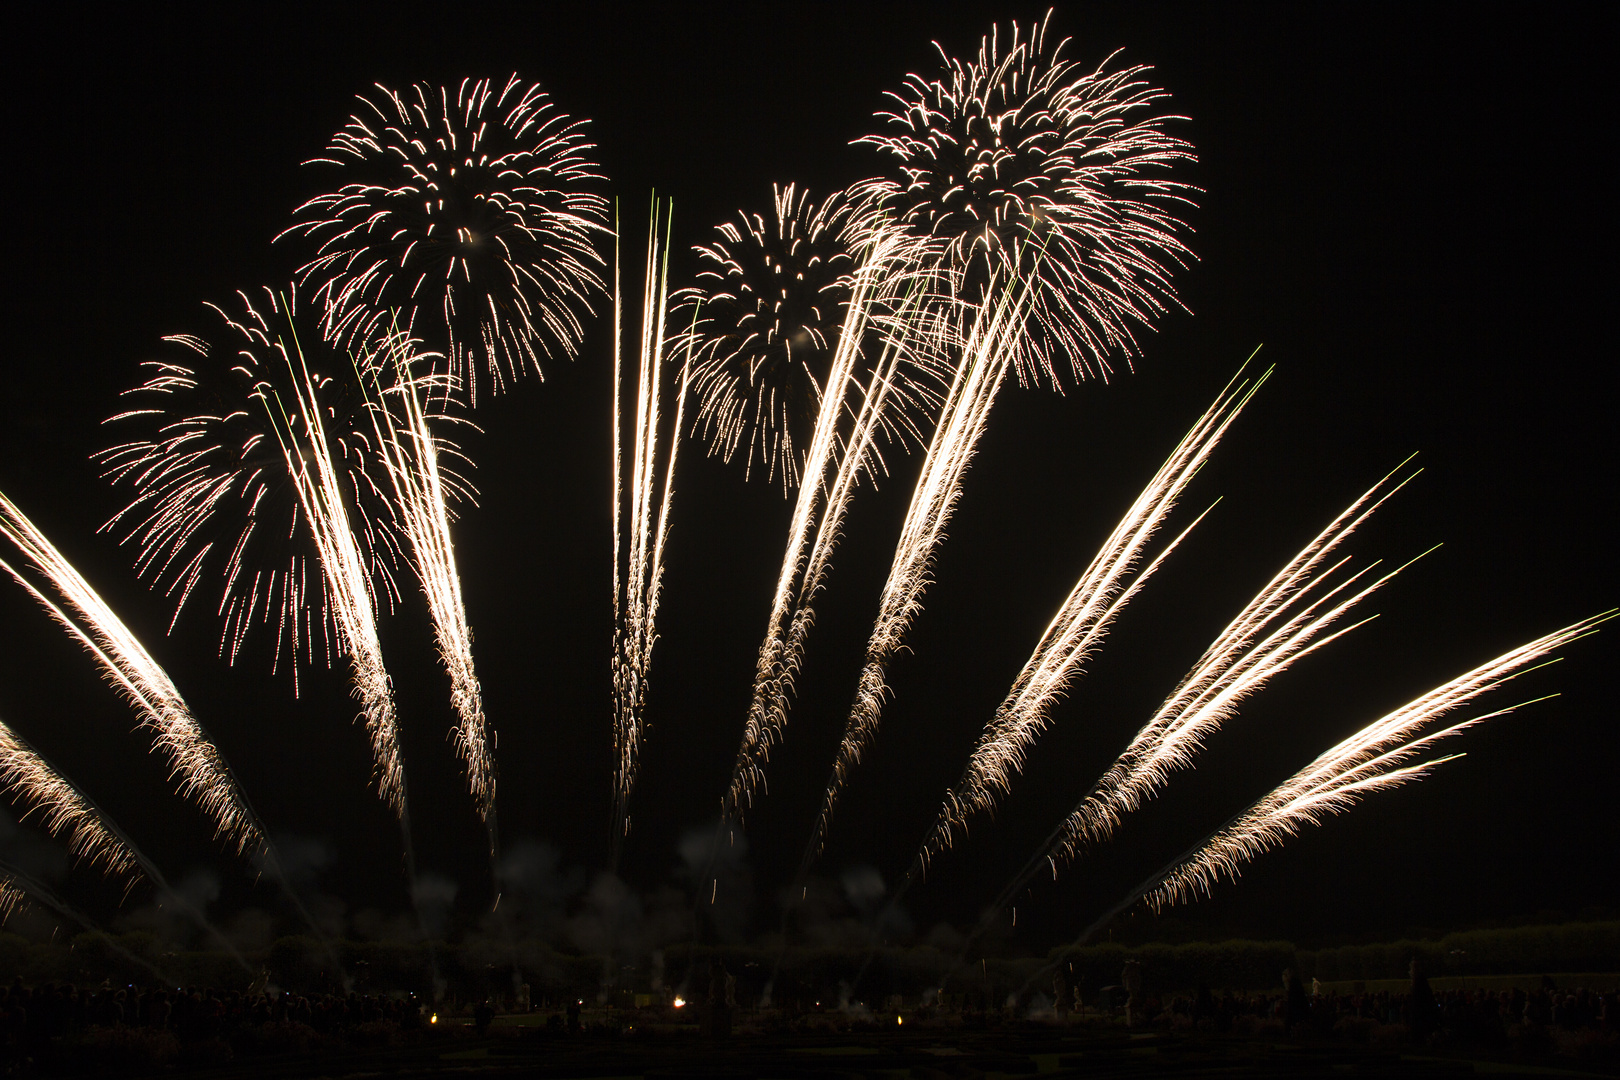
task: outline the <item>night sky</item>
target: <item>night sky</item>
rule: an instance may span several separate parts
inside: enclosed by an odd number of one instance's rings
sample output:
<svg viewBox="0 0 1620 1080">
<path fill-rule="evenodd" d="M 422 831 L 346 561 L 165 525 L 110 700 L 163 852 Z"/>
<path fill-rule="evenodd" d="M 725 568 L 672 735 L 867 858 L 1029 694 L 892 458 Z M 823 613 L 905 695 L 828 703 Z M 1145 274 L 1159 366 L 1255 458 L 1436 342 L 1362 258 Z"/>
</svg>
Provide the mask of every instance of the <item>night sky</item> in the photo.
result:
<svg viewBox="0 0 1620 1080">
<path fill-rule="evenodd" d="M 1588 7 L 1524 7 L 1484 24 L 1387 6 L 1067 4 L 1053 20 L 1073 59 L 1151 63 L 1199 154 L 1194 266 L 1176 277 L 1184 303 L 1106 383 L 1002 393 L 906 653 L 894 664 L 884 730 L 842 801 L 822 877 L 895 881 L 1047 620 L 1141 484 L 1254 347 L 1277 370 L 1194 485 L 1174 523 L 1223 501 L 1114 628 L 999 813 L 904 900 L 914 930 L 973 919 L 1259 585 L 1352 498 L 1414 451 L 1425 472 L 1351 542 L 1358 563 L 1439 548 L 1367 605 L 1382 617 L 1277 679 L 1106 849 L 1020 902 L 1020 947 L 1064 941 L 1151 871 L 1350 731 L 1509 647 L 1620 603 L 1609 524 L 1616 492 L 1608 127 L 1599 49 L 1613 34 Z M 200 605 L 166 635 L 170 605 L 134 578 L 129 551 L 96 529 L 122 505 L 88 456 L 113 440 L 101 426 L 161 336 L 204 326 L 202 302 L 290 278 L 302 249 L 269 242 L 324 181 L 299 163 L 320 153 L 366 87 L 519 72 L 589 126 L 630 237 L 641 236 L 649 191 L 672 197 L 680 253 L 740 208 L 767 211 L 772 181 L 799 181 L 819 196 L 882 167 L 857 139 L 904 75 L 974 51 L 993 18 L 1038 19 L 1044 6 L 916 5 L 591 6 L 585 15 L 474 6 L 307 15 L 277 7 L 191 17 L 26 16 L 5 46 L 9 211 L 0 486 L 62 547 L 164 663 L 321 902 L 356 934 L 407 909 L 396 829 L 368 786 L 369 756 L 341 670 L 272 676 L 268 634 L 230 667 L 217 657 L 218 622 Z M 1613 907 L 1620 727 L 1609 697 L 1620 631 L 1609 628 L 1487 705 L 1561 693 L 1454 741 L 1467 757 L 1303 836 L 1160 928 L 1328 941 Z M 502 841 L 562 895 L 585 887 L 606 862 L 610 780 L 610 326 L 594 320 L 579 358 L 481 408 L 465 439 L 482 497 L 456 532 L 487 713 L 498 729 Z M 681 843 L 712 828 L 738 739 L 791 503 L 685 443 L 647 716 L 652 722 L 622 875 L 650 907 L 684 884 Z M 172 878 L 210 893 L 221 920 L 279 902 L 215 844 L 89 661 L 9 579 L 0 586 L 0 714 L 94 796 Z M 918 456 L 857 501 L 811 641 L 799 699 L 737 869 L 753 907 L 726 932 L 771 931 L 825 780 Z M 411 595 L 382 628 L 399 698 L 421 869 L 456 886 L 455 912 L 470 921 L 490 901 L 481 832 L 445 735 L 452 717 L 423 602 Z M 137 925 L 145 893 L 115 913 L 117 891 L 74 871 L 27 825 L 0 828 L 0 857 L 31 867 L 109 925 Z"/>
</svg>

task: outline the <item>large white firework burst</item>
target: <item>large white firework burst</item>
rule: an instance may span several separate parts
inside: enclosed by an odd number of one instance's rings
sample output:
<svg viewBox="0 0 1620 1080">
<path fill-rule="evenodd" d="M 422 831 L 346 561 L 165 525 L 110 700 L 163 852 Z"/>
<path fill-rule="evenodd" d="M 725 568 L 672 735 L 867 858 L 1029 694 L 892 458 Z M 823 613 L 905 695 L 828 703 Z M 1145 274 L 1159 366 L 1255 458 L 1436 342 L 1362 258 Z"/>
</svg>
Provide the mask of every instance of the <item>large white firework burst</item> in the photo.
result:
<svg viewBox="0 0 1620 1080">
<path fill-rule="evenodd" d="M 295 212 L 296 224 L 282 235 L 301 234 L 318 244 L 318 255 L 300 270 L 300 281 L 326 304 L 324 330 L 333 340 L 352 347 L 395 321 L 446 355 L 459 387 L 475 402 L 482 383 L 498 391 L 528 368 L 540 375 L 543 356 L 573 356 L 582 337 L 581 315 L 604 286 L 595 239 L 607 231 L 607 199 L 588 188 L 600 178 L 580 121 L 558 111 L 539 87 L 513 76 L 502 86 L 489 80 L 464 80 L 455 92 L 422 81 L 403 94 L 379 85 L 334 139 L 321 162 L 341 166 L 344 182 L 339 190 L 309 200 Z"/>
<path fill-rule="evenodd" d="M 1016 365 L 1022 380 L 1057 379 L 1057 365 L 1065 355 L 1076 377 L 1107 374 L 1110 355 L 1136 353 L 1135 325 L 1147 326 L 1176 302 L 1170 271 L 1193 257 L 1180 237 L 1186 227 L 1176 214 L 1196 189 L 1170 175 L 1173 168 L 1196 160 L 1191 144 L 1167 132 L 1166 123 L 1180 118 L 1154 112 L 1167 93 L 1148 82 L 1143 65 L 1110 70 L 1116 52 L 1091 72 L 1062 56 L 1067 39 L 1051 47 L 1046 19 L 1026 32 L 1015 23 L 1004 37 L 995 29 L 982 40 L 976 60 L 964 62 L 939 50 L 944 70 L 938 79 L 908 75 L 890 110 L 876 114 L 887 130 L 856 141 L 879 148 L 894 164 L 893 174 L 864 181 L 851 190 L 860 208 L 857 224 L 895 223 L 941 243 L 948 263 L 961 272 L 965 300 L 980 302 L 996 278 L 1035 276 L 1037 283 Z"/>
</svg>

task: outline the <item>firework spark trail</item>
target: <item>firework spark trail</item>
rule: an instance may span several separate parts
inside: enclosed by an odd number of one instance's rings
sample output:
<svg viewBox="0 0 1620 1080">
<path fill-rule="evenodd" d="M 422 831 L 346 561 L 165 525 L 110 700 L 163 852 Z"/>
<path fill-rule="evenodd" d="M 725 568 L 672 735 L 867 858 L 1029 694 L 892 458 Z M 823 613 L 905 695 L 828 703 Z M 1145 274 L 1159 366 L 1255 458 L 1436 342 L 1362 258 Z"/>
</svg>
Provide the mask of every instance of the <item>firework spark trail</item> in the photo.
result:
<svg viewBox="0 0 1620 1080">
<path fill-rule="evenodd" d="M 354 533 L 316 396 L 315 384 L 293 330 L 291 344 L 278 339 L 275 345 L 292 375 L 292 413 L 274 389 L 262 386 L 259 396 L 275 430 L 292 483 L 317 550 L 327 588 L 328 604 L 350 662 L 353 688 L 371 744 L 379 796 L 403 823 L 406 819 L 406 789 L 391 680 L 383 662 L 367 564 Z M 301 441 L 297 434 L 299 426 L 307 433 Z"/>
<path fill-rule="evenodd" d="M 101 939 L 108 948 L 130 962 L 149 971 L 162 983 L 173 985 L 173 980 L 153 964 L 125 948 L 102 930 L 91 920 L 64 902 L 35 877 L 4 861 L 0 861 L 0 922 L 7 918 L 21 901 L 29 900 L 43 904 L 61 916 L 83 927 L 85 931 Z"/>
<path fill-rule="evenodd" d="M 1376 562 L 1312 598 L 1348 560 L 1321 569 L 1331 553 L 1381 506 L 1415 476 L 1415 472 L 1389 487 L 1395 473 L 1387 475 L 1349 506 L 1280 571 L 1231 622 L 1070 816 L 1059 827 L 1043 856 L 1056 874 L 1059 864 L 1073 860 L 1084 847 L 1108 839 L 1123 816 L 1154 796 L 1167 783 L 1170 772 L 1190 767 L 1205 738 L 1235 713 L 1239 704 L 1296 661 L 1362 624 L 1366 619 L 1323 637 L 1348 611 L 1406 567 L 1397 568 L 1352 593 L 1349 589 L 1377 566 Z"/>
<path fill-rule="evenodd" d="M 1370 724 L 1326 752 L 1158 874 L 1135 894 L 1156 909 L 1208 895 L 1220 877 L 1236 880 L 1243 864 L 1297 835 L 1305 823 L 1320 824 L 1323 817 L 1342 812 L 1371 792 L 1394 787 L 1427 774 L 1434 766 L 1459 754 L 1410 765 L 1405 763 L 1432 744 L 1520 706 L 1505 708 L 1414 738 L 1437 719 L 1546 662 L 1549 653 L 1594 632 L 1599 624 L 1615 616 L 1613 610 L 1585 619 L 1514 649 L 1440 686 Z"/>
<path fill-rule="evenodd" d="M 239 854 L 265 845 L 265 832 L 220 753 L 203 732 L 173 682 L 93 588 L 10 500 L 0 493 L 0 534 L 6 535 L 60 594 L 77 619 L 46 597 L 25 576 L 2 559 L 0 563 L 100 664 L 106 677 L 119 688 L 141 716 L 141 724 L 154 732 L 154 745 L 170 762 L 170 780 L 177 780 L 181 796 L 193 800 L 215 824 L 215 835 L 234 843 Z"/>
<path fill-rule="evenodd" d="M 320 244 L 316 258 L 300 269 L 301 283 L 316 288 L 327 309 L 323 325 L 328 338 L 356 348 L 402 316 L 408 330 L 446 348 L 454 387 L 466 391 L 474 404 L 485 378 L 496 393 L 528 367 L 541 374 L 541 356 L 556 350 L 572 356 L 584 332 L 578 310 L 589 311 L 589 297 L 604 290 L 594 238 L 607 231 L 606 199 L 585 189 L 601 178 L 582 130 L 585 124 L 556 110 L 540 87 L 513 76 L 503 84 L 465 78 L 452 97 L 447 88 L 418 82 L 405 94 L 377 85 L 378 96 L 359 96 L 362 111 L 332 138 L 328 157 L 310 162 L 338 166 L 357 180 L 297 208 L 297 223 L 281 235 L 303 234 Z"/>
<path fill-rule="evenodd" d="M 1372 792 L 1393 788 L 1425 776 L 1435 767 L 1463 755 L 1458 752 L 1411 765 L 1406 763 L 1436 742 L 1543 698 L 1533 699 L 1457 723 L 1418 738 L 1412 737 L 1444 715 L 1534 669 L 1554 661 L 1545 659 L 1551 652 L 1588 635 L 1617 614 L 1611 610 L 1583 620 L 1513 650 L 1434 689 L 1351 735 L 1151 876 L 1086 928 L 1054 964 L 1139 900 L 1156 909 L 1210 895 L 1221 876 L 1236 881 L 1244 864 L 1298 835 L 1305 824 L 1321 825 L 1323 818 L 1344 811 Z M 1024 990 L 1050 969 L 1050 965 L 1031 977 Z"/>
<path fill-rule="evenodd" d="M 628 804 L 638 774 L 648 673 L 656 640 L 656 616 L 661 594 L 664 546 L 669 532 L 673 480 L 690 372 L 689 362 L 683 365 L 661 491 L 658 484 L 661 382 L 668 297 L 668 210 L 664 219 L 665 244 L 658 244 L 659 210 L 655 201 L 651 214 L 645 267 L 629 500 L 629 542 L 621 579 L 622 421 L 619 384 L 623 368 L 620 334 L 622 303 L 619 286 L 615 287 L 614 397 L 615 465 L 614 539 L 615 629 L 614 651 L 615 749 L 617 761 L 610 860 L 616 868 L 622 843 L 631 826 Z"/>
<path fill-rule="evenodd" d="M 1031 745 L 1046 729 L 1052 708 L 1105 637 L 1113 621 L 1203 515 L 1166 546 L 1127 584 L 1127 580 L 1182 494 L 1256 390 L 1269 375 L 1269 370 L 1251 384 L 1234 378 L 1181 441 L 1130 507 L 1069 594 L 980 738 L 956 788 L 948 792 L 933 829 L 920 848 L 911 873 L 923 873 L 934 855 L 951 844 L 955 829 L 965 829 L 971 816 L 993 811 L 998 797 L 1009 793 L 1013 778 L 1021 772 Z"/>
<path fill-rule="evenodd" d="M 96 806 L 12 729 L 0 721 L 0 787 L 27 806 L 20 821 L 38 811 L 44 831 L 63 842 L 74 859 L 101 868 L 104 874 L 124 878 L 130 888 L 139 880 L 140 864 L 135 854 Z"/>
<path fill-rule="evenodd" d="M 851 277 L 850 292 L 798 490 L 787 543 L 756 668 L 748 716 L 728 789 L 722 803 L 722 827 L 750 807 L 762 784 L 771 746 L 782 739 L 792 687 L 802 659 L 803 643 L 813 617 L 810 605 L 823 581 L 855 481 L 873 462 L 869 450 L 874 434 L 883 422 L 883 402 L 899 376 L 895 370 L 906 341 L 925 340 L 930 334 L 917 332 L 928 312 L 916 299 L 928 287 L 918 278 L 918 245 L 894 232 L 878 232 L 864 250 Z M 861 386 L 854 372 L 864 336 L 885 306 L 900 302 L 885 344 L 889 356 L 866 389 L 854 428 L 842 441 L 838 429 L 852 391 Z"/>
<path fill-rule="evenodd" d="M 845 731 L 804 861 L 812 861 L 824 846 L 841 787 L 874 736 L 881 717 L 888 660 L 901 645 L 912 618 L 921 610 L 920 600 L 930 578 L 929 566 L 961 493 L 961 482 L 987 423 L 989 411 L 1012 363 L 1023 317 L 1029 303 L 1033 278 L 1004 287 L 996 304 L 979 306 L 916 484 L 882 597 Z"/>
<path fill-rule="evenodd" d="M 454 737 L 457 752 L 465 766 L 469 787 L 486 828 L 492 861 L 497 853 L 496 768 L 472 652 L 472 641 L 451 534 L 447 494 L 452 487 L 464 493 L 465 485 L 448 483 L 439 463 L 442 451 L 449 448 L 430 431 L 419 388 L 433 389 L 434 380 L 412 375 L 410 340 L 392 336 L 381 341 L 371 360 L 393 368 L 394 381 L 383 389 L 371 412 L 396 497 L 396 511 L 412 552 L 411 562 L 428 602 L 440 658 L 451 680 L 451 700 L 458 719 Z"/>
</svg>

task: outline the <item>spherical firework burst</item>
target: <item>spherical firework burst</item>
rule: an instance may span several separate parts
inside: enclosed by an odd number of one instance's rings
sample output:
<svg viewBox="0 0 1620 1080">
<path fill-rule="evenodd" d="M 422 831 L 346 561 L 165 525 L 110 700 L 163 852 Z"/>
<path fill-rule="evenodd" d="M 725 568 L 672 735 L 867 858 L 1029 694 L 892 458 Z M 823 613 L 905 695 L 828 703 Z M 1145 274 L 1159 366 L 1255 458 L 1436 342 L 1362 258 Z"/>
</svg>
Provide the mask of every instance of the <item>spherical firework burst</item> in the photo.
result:
<svg viewBox="0 0 1620 1080">
<path fill-rule="evenodd" d="M 691 384 L 698 403 L 695 431 L 709 442 L 710 453 L 729 461 L 746 442 L 744 460 L 749 474 L 757 461 L 771 479 L 779 474 L 786 490 L 797 484 L 849 302 L 856 258 L 848 242 L 852 206 L 842 192 L 818 203 L 793 184 L 775 187 L 771 218 L 745 212 L 717 227 L 713 243 L 694 247 L 699 259 L 698 286 L 678 293 L 676 327 L 691 326 L 686 348 L 692 362 Z M 916 437 L 917 420 L 932 397 L 931 386 L 939 375 L 922 351 L 925 341 L 909 334 L 906 373 L 890 389 L 891 403 L 881 424 L 885 438 Z M 876 311 L 863 341 L 865 375 L 886 340 L 898 346 L 907 335 L 890 334 L 891 313 Z"/>
<path fill-rule="evenodd" d="M 266 621 L 278 625 L 276 653 L 330 661 L 336 644 L 323 573 L 290 469 L 286 446 L 308 444 L 313 424 L 303 402 L 312 401 L 347 499 L 349 525 L 361 542 L 377 597 L 390 603 L 398 596 L 393 577 L 401 546 L 386 473 L 369 410 L 373 392 L 365 383 L 379 370 L 366 362 L 389 349 L 410 349 L 415 343 L 396 337 L 382 339 L 355 362 L 324 346 L 294 293 L 266 291 L 258 298 L 242 293 L 227 307 L 208 305 L 218 320 L 206 335 L 167 336 L 163 357 L 145 362 L 147 381 L 127 393 L 131 407 L 111 420 L 134 437 L 99 454 L 112 482 L 133 488 L 134 498 L 106 527 L 138 546 L 137 571 L 175 600 L 175 618 L 199 589 L 224 620 L 221 653 L 234 661 L 250 628 Z"/>
<path fill-rule="evenodd" d="M 1163 130 L 1170 118 L 1149 112 L 1167 93 L 1144 80 L 1145 65 L 1108 71 L 1112 56 L 1091 73 L 1060 56 L 1066 40 L 1049 49 L 1045 20 L 1026 35 L 1015 23 L 1004 40 L 994 31 L 982 41 L 976 61 L 963 62 L 940 51 L 945 73 L 931 82 L 913 73 L 892 97 L 897 108 L 879 114 L 889 133 L 861 138 L 893 159 L 897 174 L 856 184 L 859 224 L 895 223 L 941 243 L 950 266 L 961 272 L 965 300 L 980 301 L 992 281 L 1034 275 L 1036 287 L 1017 365 L 1022 379 L 1056 379 L 1054 362 L 1066 353 L 1076 376 L 1107 373 L 1109 354 L 1136 352 L 1132 324 L 1147 325 L 1176 301 L 1169 271 L 1192 257 L 1178 235 L 1185 227 L 1173 211 L 1195 189 L 1168 176 L 1171 167 L 1196 160 L 1191 145 Z"/>
<path fill-rule="evenodd" d="M 572 356 L 581 340 L 581 311 L 589 311 L 589 297 L 604 289 L 594 238 L 607 230 L 607 200 L 585 188 L 600 178 L 578 121 L 558 111 L 538 87 L 513 77 L 500 89 L 489 80 L 464 80 L 456 92 L 419 82 L 406 95 L 379 86 L 329 146 L 330 158 L 316 160 L 341 166 L 348 183 L 299 207 L 291 230 L 319 244 L 318 256 L 300 270 L 302 284 L 317 291 L 326 308 L 323 329 L 332 340 L 351 347 L 395 320 L 448 357 L 450 372 L 474 403 L 484 380 L 497 392 L 528 367 L 540 374 L 543 355 Z"/>
<path fill-rule="evenodd" d="M 692 384 L 699 406 L 696 426 L 713 453 L 729 461 L 746 440 L 745 463 L 750 473 L 756 459 L 773 479 L 779 471 L 785 486 L 796 485 L 802 452 L 820 406 L 822 390 L 850 288 L 851 257 L 840 236 L 850 215 L 847 203 L 837 194 L 818 205 L 792 184 L 776 188 L 771 220 L 745 212 L 717 227 L 714 243 L 694 247 L 700 260 L 699 285 L 681 294 L 680 305 L 698 317 L 692 341 Z"/>
</svg>

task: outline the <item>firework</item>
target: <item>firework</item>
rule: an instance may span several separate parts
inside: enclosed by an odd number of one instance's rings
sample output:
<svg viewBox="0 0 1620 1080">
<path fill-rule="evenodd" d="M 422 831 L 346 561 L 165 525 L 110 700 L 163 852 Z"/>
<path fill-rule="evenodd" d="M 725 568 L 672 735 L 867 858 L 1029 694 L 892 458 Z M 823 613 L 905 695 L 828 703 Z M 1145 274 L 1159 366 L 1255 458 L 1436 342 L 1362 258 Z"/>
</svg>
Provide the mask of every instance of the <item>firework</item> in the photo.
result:
<svg viewBox="0 0 1620 1080">
<path fill-rule="evenodd" d="M 846 239 L 851 207 L 842 192 L 817 204 L 791 184 L 773 188 L 774 211 L 770 219 L 746 212 L 717 228 L 714 242 L 694 248 L 700 262 L 697 287 L 676 293 L 677 312 L 692 314 L 692 378 L 697 407 L 694 432 L 708 441 L 710 454 L 730 461 L 744 445 L 745 474 L 751 474 L 756 461 L 770 479 L 779 476 L 786 494 L 797 483 L 820 411 L 852 286 L 854 258 Z M 930 404 L 930 380 L 912 371 L 890 384 L 891 402 L 880 414 L 882 433 L 888 443 L 920 441 L 917 430 Z M 863 341 L 863 354 L 878 355 L 883 347 L 879 340 Z M 891 321 L 877 317 L 869 329 L 875 339 Z M 864 382 L 875 376 L 870 362 L 860 364 L 859 378 Z"/>
<path fill-rule="evenodd" d="M 336 191 L 310 200 L 295 212 L 296 223 L 286 234 L 302 234 L 318 246 L 318 255 L 300 270 L 301 282 L 317 291 L 327 310 L 323 327 L 330 338 L 354 349 L 399 318 L 407 331 L 446 351 L 452 376 L 474 403 L 484 383 L 497 392 L 528 368 L 540 375 L 542 356 L 574 354 L 582 335 L 580 314 L 603 287 L 594 239 L 606 231 L 606 200 L 586 189 L 599 178 L 582 131 L 584 124 L 556 110 L 544 92 L 514 75 L 502 86 L 489 80 L 463 80 L 456 92 L 419 82 L 404 94 L 379 86 L 333 140 L 322 163 L 338 165 L 346 182 Z"/>
<path fill-rule="evenodd" d="M 296 400 L 298 375 L 282 344 L 299 316 L 296 292 L 284 299 L 266 290 L 260 304 L 238 293 L 237 314 L 209 304 L 218 321 L 205 336 L 175 335 L 164 339 L 164 356 L 142 364 L 149 378 L 124 395 L 130 407 L 107 422 L 136 436 L 97 455 L 112 483 L 134 489 L 130 503 L 103 527 L 137 546 L 136 571 L 174 600 L 171 628 L 193 597 L 217 593 L 221 654 L 234 663 L 255 625 L 274 624 L 276 665 L 284 655 L 295 661 L 330 663 L 336 636 L 327 588 L 294 480 L 289 474 L 278 431 L 282 416 L 275 400 Z M 367 570 L 388 604 L 398 595 L 391 575 L 401 546 L 389 493 L 387 459 L 379 452 L 362 382 L 350 360 L 330 353 L 314 359 L 308 396 L 316 402 L 366 555 Z"/>
<path fill-rule="evenodd" d="M 1060 863 L 1073 859 L 1083 846 L 1107 839 L 1124 813 L 1131 812 L 1165 785 L 1171 771 L 1188 768 L 1206 737 L 1233 715 L 1242 700 L 1260 691 L 1272 677 L 1361 623 L 1325 634 L 1355 605 L 1393 578 L 1403 567 L 1375 579 L 1355 592 L 1350 589 L 1379 564 L 1375 563 L 1323 591 L 1319 590 L 1347 560 L 1322 569 L 1330 554 L 1416 473 L 1392 485 L 1393 472 L 1357 499 L 1271 579 L 1209 647 L 1190 672 L 1057 831 L 1046 855 L 1055 876 Z"/>
<path fill-rule="evenodd" d="M 1462 755 L 1456 754 L 1408 765 L 1435 743 L 1492 718 L 1515 710 L 1517 705 L 1462 721 L 1426 735 L 1419 734 L 1443 716 L 1542 664 L 1551 652 L 1594 632 L 1599 624 L 1615 616 L 1613 611 L 1588 618 L 1514 649 L 1434 689 L 1360 730 L 1322 755 L 1150 879 L 1131 896 L 1129 903 L 1141 898 L 1156 909 L 1208 895 L 1221 877 L 1236 880 L 1243 864 L 1296 836 L 1305 824 L 1320 824 L 1323 818 L 1348 809 L 1370 793 L 1395 787 L 1428 774 L 1435 766 Z"/>
<path fill-rule="evenodd" d="M 129 878 L 132 884 L 139 876 L 139 859 L 96 806 L 8 726 L 0 722 L 0 785 L 27 807 L 23 819 L 37 811 L 45 831 L 63 842 L 74 859 L 100 867 L 105 875 Z M 0 919 L 4 916 L 5 900 L 0 896 Z"/>
<path fill-rule="evenodd" d="M 921 611 L 921 598 L 930 579 L 929 567 L 961 492 L 962 480 L 986 426 L 991 406 L 1010 366 L 1031 292 L 1029 281 L 1004 286 L 996 306 L 982 306 L 962 349 L 962 360 L 946 396 L 902 528 L 868 644 L 853 703 L 806 856 L 807 862 L 823 848 L 841 789 L 876 732 L 887 692 L 886 676 L 888 661 L 901 646 L 912 619 Z"/>
<path fill-rule="evenodd" d="M 466 615 L 457 563 L 450 533 L 449 495 L 471 498 L 470 488 L 440 464 L 445 455 L 459 452 L 431 432 L 423 398 L 431 396 L 435 380 L 411 375 L 411 366 L 417 357 L 411 340 L 392 335 L 384 339 L 377 353 L 392 365 L 393 383 L 384 385 L 371 411 L 377 440 L 387 464 L 400 528 L 410 543 L 411 562 L 429 607 L 440 657 L 450 677 L 452 704 L 458 719 L 454 737 L 479 814 L 486 827 L 493 859 L 497 845 L 496 770 L 472 652 L 472 634 Z"/>
<path fill-rule="evenodd" d="M 1101 642 L 1117 614 L 1134 596 L 1203 515 L 1166 546 L 1132 580 L 1127 580 L 1189 483 L 1269 372 L 1253 383 L 1233 381 L 1190 430 L 1133 503 L 1069 594 L 980 738 L 957 787 L 948 793 L 935 825 L 919 851 L 914 871 L 925 869 L 932 856 L 951 844 L 954 830 L 965 829 L 971 816 L 992 811 L 999 795 L 1009 793 L 1013 778 L 1021 772 L 1031 746 L 1048 725 L 1051 709 Z"/>
<path fill-rule="evenodd" d="M 200 728 L 173 682 L 93 588 L 11 501 L 0 493 L 0 531 L 66 601 L 67 611 L 49 599 L 10 563 L 0 559 L 0 565 L 26 589 L 66 631 L 80 641 L 140 715 L 142 724 L 153 732 L 155 748 L 168 760 L 182 797 L 194 800 L 215 825 L 215 835 L 233 842 L 239 853 L 264 847 L 264 832 L 222 756 Z"/>
<path fill-rule="evenodd" d="M 209 343 L 197 337 L 170 338 L 203 360 L 194 368 L 164 361 L 137 394 L 157 396 L 154 406 L 132 410 L 112 419 L 157 419 L 155 435 L 113 447 L 102 455 L 114 483 L 129 482 L 137 496 L 106 528 L 124 528 L 139 544 L 137 569 L 179 593 L 176 616 L 210 566 L 225 575 L 220 609 L 227 623 L 222 648 L 234 657 L 246 628 L 257 618 L 274 616 L 293 647 L 327 627 L 328 663 L 333 642 L 348 656 L 361 714 L 372 745 L 379 795 L 404 818 L 404 782 L 391 687 L 377 637 L 374 586 L 389 604 L 398 596 L 390 571 L 399 550 L 393 507 L 384 490 L 389 465 L 378 449 L 360 371 L 410 365 L 388 355 L 404 346 L 394 337 L 345 368 L 326 356 L 327 370 L 312 368 L 297 332 L 297 293 L 282 296 L 266 289 L 263 312 L 242 292 L 240 322 L 214 307 L 226 324 L 223 336 L 236 350 L 227 371 Z M 205 382 L 198 369 L 208 370 L 233 392 L 229 399 L 204 398 L 200 411 L 189 412 Z M 278 544 L 292 543 L 295 553 L 259 566 L 251 557 L 259 538 Z"/>
<path fill-rule="evenodd" d="M 628 802 L 638 771 L 648 673 L 656 637 L 656 617 L 661 591 L 664 547 L 668 534 L 674 470 L 691 367 L 683 365 L 677 397 L 673 434 L 668 445 L 661 494 L 657 478 L 661 423 L 660 406 L 667 306 L 667 235 L 662 248 L 658 242 L 659 208 L 653 203 L 645 267 L 629 497 L 629 544 L 621 580 L 621 532 L 623 412 L 619 398 L 622 377 L 621 332 L 622 298 L 616 285 L 614 297 L 614 627 L 614 739 L 616 762 L 612 856 L 615 866 L 622 841 L 630 829 Z"/>
<path fill-rule="evenodd" d="M 962 272 L 967 299 L 977 302 L 993 297 L 993 281 L 1032 276 L 1037 280 L 1016 359 L 1021 379 L 1057 379 L 1055 365 L 1066 354 L 1076 377 L 1107 372 L 1110 353 L 1136 353 L 1133 325 L 1146 325 L 1176 302 L 1169 272 L 1193 257 L 1178 236 L 1185 228 L 1174 212 L 1195 190 L 1167 173 L 1196 159 L 1190 144 L 1165 132 L 1167 122 L 1183 119 L 1150 112 L 1167 94 L 1143 78 L 1150 69 L 1141 65 L 1110 71 L 1113 55 L 1090 73 L 1061 56 L 1067 40 L 1049 48 L 1049 15 L 1026 33 L 1015 23 L 1004 39 L 996 29 L 981 41 L 977 59 L 966 63 L 939 50 L 944 72 L 932 81 L 912 73 L 892 97 L 894 109 L 876 114 L 888 132 L 859 139 L 889 157 L 895 173 L 856 185 L 857 225 L 890 221 L 940 242 L 947 262 Z"/>
<path fill-rule="evenodd" d="M 892 231 L 876 235 L 859 259 L 808 451 L 755 676 L 748 717 L 723 806 L 723 815 L 730 818 L 751 804 L 762 783 L 770 747 L 783 736 L 792 689 L 813 617 L 813 602 L 822 587 L 850 499 L 860 477 L 882 462 L 871 452 L 875 436 L 882 427 L 892 389 L 904 377 L 898 372 L 903 357 L 914 371 L 932 371 L 953 345 L 950 322 L 940 319 L 933 303 L 934 280 L 916 243 Z M 883 351 L 864 387 L 854 373 L 863 337 L 874 324 L 883 325 Z M 848 412 L 854 412 L 853 426 L 841 432 L 840 423 Z"/>
</svg>

